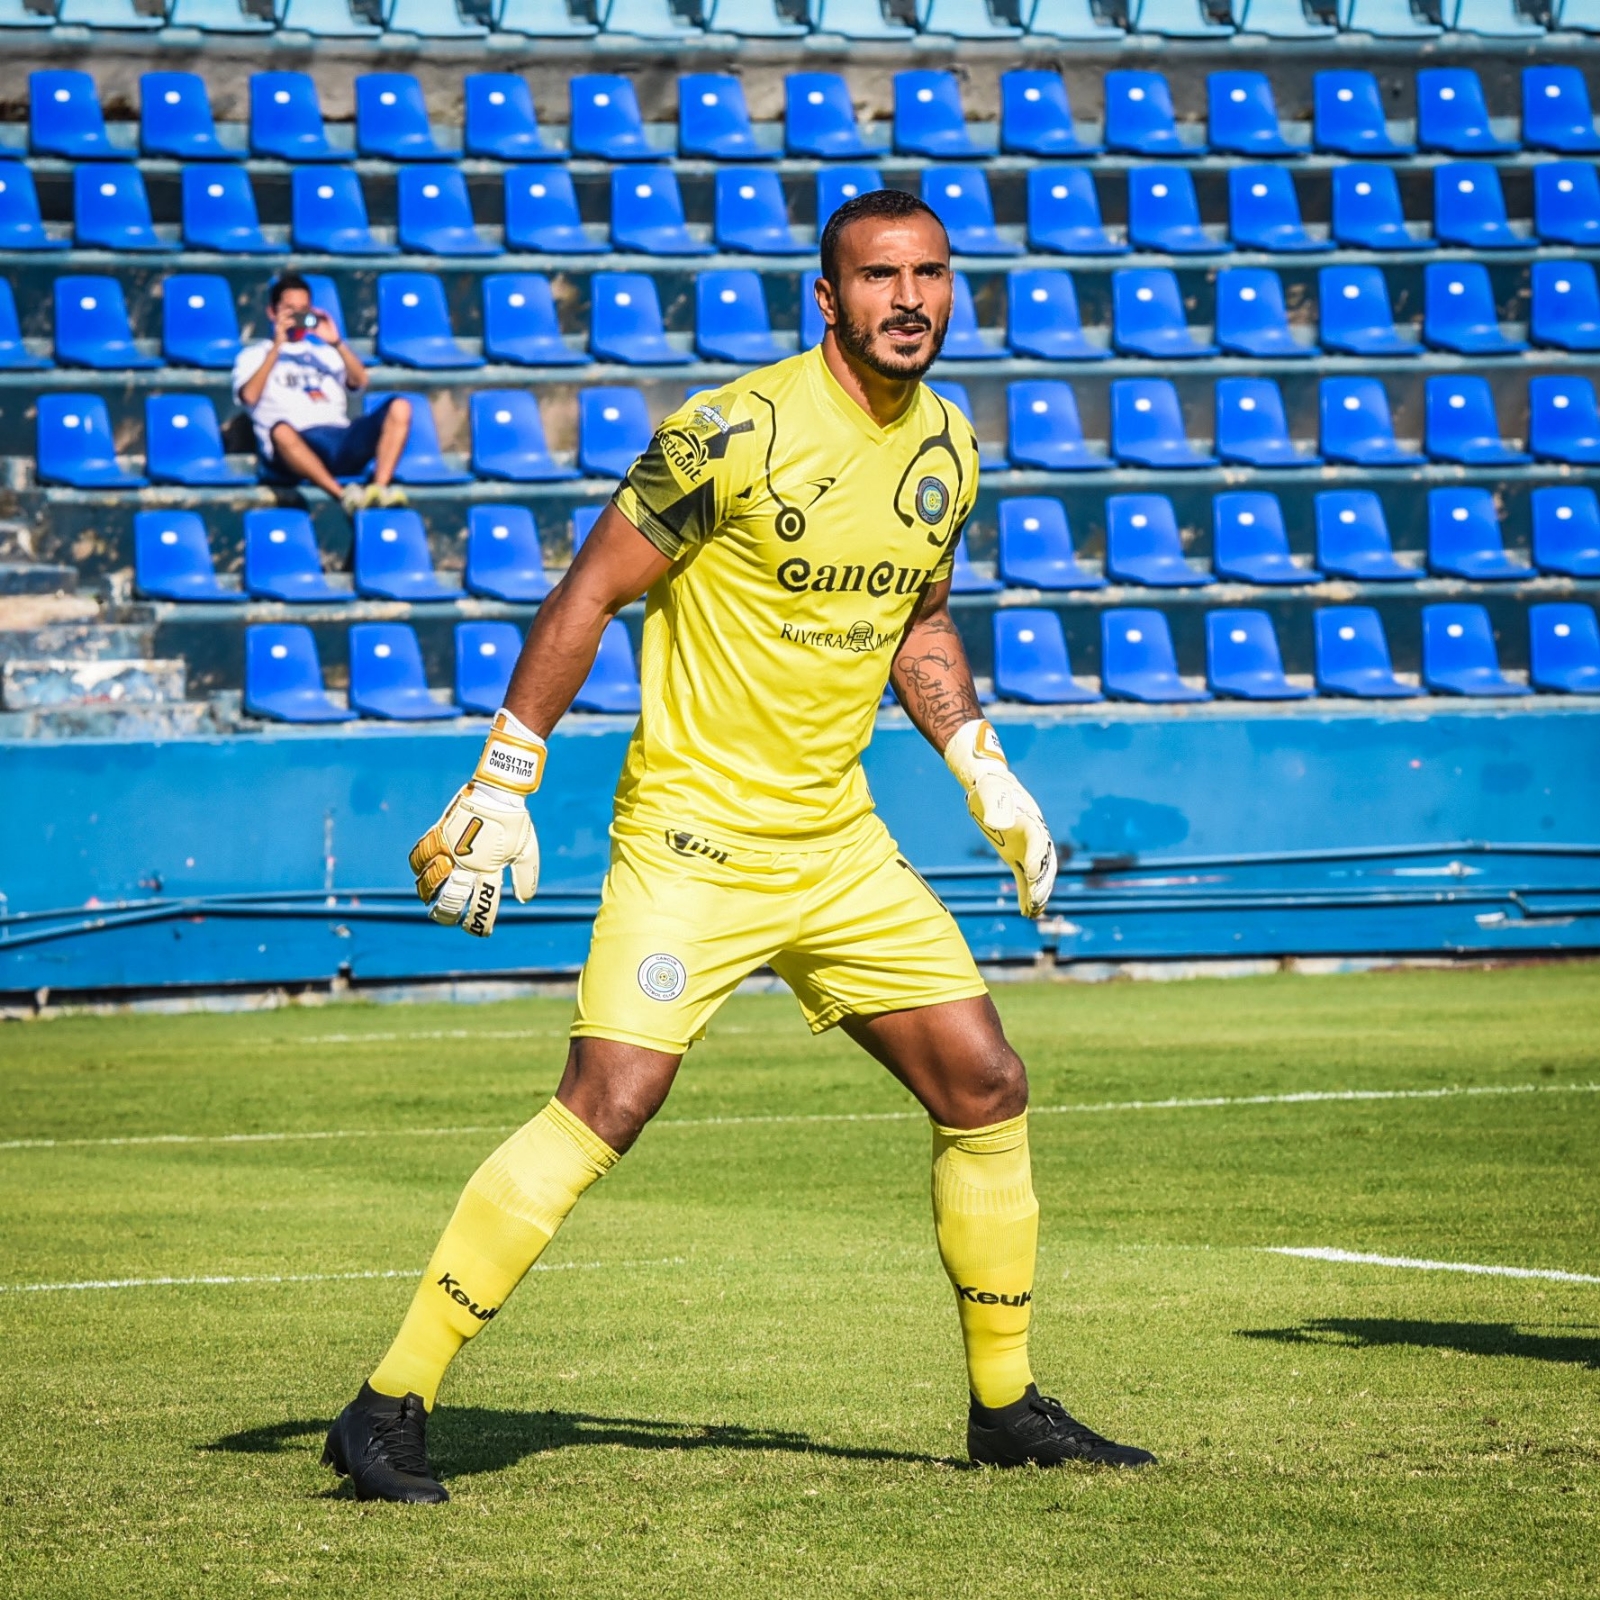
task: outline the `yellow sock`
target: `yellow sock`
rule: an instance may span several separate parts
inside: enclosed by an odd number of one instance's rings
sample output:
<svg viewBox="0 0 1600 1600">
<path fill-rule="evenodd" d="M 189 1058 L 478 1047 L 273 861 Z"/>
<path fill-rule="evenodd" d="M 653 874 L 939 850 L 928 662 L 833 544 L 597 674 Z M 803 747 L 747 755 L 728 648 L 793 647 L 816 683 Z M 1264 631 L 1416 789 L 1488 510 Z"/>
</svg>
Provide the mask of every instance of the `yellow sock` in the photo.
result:
<svg viewBox="0 0 1600 1600">
<path fill-rule="evenodd" d="M 369 1382 L 377 1392 L 395 1397 L 417 1392 L 431 1411 L 443 1373 L 460 1348 L 492 1319 L 552 1238 L 585 1190 L 619 1160 L 617 1154 L 554 1098 L 538 1115 L 507 1140 L 472 1175 L 436 1248 L 396 1338 Z"/>
<path fill-rule="evenodd" d="M 976 1130 L 955 1130 L 934 1123 L 932 1193 L 935 1228 L 941 1259 L 955 1287 L 971 1391 L 981 1405 L 997 1409 L 1018 1400 L 1033 1380 L 1027 1354 L 1038 1227 L 1038 1207 L 1032 1186 L 1026 1112 L 1014 1119 Z"/>
</svg>

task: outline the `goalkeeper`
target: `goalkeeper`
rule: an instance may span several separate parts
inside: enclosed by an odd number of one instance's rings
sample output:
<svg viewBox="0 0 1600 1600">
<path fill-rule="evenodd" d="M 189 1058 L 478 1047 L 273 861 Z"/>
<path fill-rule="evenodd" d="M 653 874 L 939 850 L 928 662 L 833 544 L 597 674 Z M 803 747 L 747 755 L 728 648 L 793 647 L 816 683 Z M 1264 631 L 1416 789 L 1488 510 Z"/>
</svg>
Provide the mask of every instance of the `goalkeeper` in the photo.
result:
<svg viewBox="0 0 1600 1600">
<path fill-rule="evenodd" d="M 954 548 L 977 494 L 977 443 L 965 418 L 919 381 L 940 351 L 953 299 L 948 237 L 929 207 L 904 192 L 883 189 L 848 200 L 824 228 L 817 299 L 828 328 L 820 347 L 695 397 L 657 431 L 535 620 L 476 770 L 410 858 L 433 920 L 485 937 L 493 931 L 506 867 L 519 900 L 536 892 L 539 851 L 525 801 L 540 786 L 549 735 L 586 677 L 606 624 L 639 595 L 647 596 L 641 655 L 643 709 L 616 792 L 611 861 L 577 998 L 568 1063 L 553 1100 L 486 1160 L 468 1182 L 390 1350 L 330 1431 L 324 1458 L 366 1499 L 444 1501 L 425 1452 L 425 1425 L 448 1362 L 497 1313 L 587 1188 L 619 1161 L 666 1099 L 682 1056 L 744 977 L 767 964 L 791 986 L 813 1031 L 840 1026 L 916 1096 L 932 1120 L 932 1198 L 937 1246 L 954 1291 L 970 1386 L 968 1449 L 974 1463 L 1145 1465 L 1152 1455 L 1102 1438 L 1035 1387 L 1027 1350 L 1039 1213 L 1030 1176 L 1026 1078 L 952 916 L 903 857 L 876 814 L 860 763 L 886 682 L 964 787 L 972 816 L 1014 874 L 1021 913 L 1043 913 L 1057 872 L 1052 835 L 981 711 L 948 603 Z"/>
</svg>

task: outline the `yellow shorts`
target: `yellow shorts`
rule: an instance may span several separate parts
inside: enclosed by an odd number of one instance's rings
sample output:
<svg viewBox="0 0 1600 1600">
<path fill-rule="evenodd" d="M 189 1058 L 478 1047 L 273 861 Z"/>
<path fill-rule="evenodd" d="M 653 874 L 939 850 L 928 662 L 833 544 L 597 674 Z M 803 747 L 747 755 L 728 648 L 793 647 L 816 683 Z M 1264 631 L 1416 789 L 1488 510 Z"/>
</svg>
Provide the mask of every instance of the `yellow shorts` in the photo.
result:
<svg viewBox="0 0 1600 1600">
<path fill-rule="evenodd" d="M 881 821 L 874 817 L 840 844 L 801 853 L 751 852 L 686 835 L 618 825 L 588 957 L 579 981 L 573 1035 L 607 1038 L 677 1054 L 702 1035 L 724 999 L 753 971 L 768 964 L 793 990 L 812 1030 L 819 1033 L 851 1015 L 872 1015 L 982 995 L 988 991 L 951 913 L 903 857 Z"/>
</svg>

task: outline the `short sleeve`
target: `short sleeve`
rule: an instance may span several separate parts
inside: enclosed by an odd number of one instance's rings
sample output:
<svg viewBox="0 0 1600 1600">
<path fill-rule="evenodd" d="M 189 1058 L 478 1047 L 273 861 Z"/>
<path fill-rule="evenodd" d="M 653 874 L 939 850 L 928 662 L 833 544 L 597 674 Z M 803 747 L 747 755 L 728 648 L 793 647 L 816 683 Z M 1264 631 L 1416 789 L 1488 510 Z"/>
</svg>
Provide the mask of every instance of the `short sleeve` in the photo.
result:
<svg viewBox="0 0 1600 1600">
<path fill-rule="evenodd" d="M 751 482 L 755 425 L 745 412 L 743 396 L 712 393 L 698 396 L 663 422 L 612 498 L 619 511 L 670 560 L 675 560 L 688 548 L 709 539 L 724 522 L 735 499 Z"/>
<path fill-rule="evenodd" d="M 239 401 L 241 389 L 261 367 L 271 347 L 269 343 L 257 343 L 243 347 L 235 360 L 232 373 L 232 391 L 235 401 Z"/>
</svg>

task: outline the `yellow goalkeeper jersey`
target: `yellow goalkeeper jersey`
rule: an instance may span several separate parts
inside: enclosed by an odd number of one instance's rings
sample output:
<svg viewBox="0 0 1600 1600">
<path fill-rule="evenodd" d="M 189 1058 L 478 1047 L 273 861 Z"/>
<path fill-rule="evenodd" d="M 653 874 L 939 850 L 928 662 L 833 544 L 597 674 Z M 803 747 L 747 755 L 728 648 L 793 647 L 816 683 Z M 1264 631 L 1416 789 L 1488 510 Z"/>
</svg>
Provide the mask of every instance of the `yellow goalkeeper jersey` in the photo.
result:
<svg viewBox="0 0 1600 1600">
<path fill-rule="evenodd" d="M 640 666 L 643 708 L 617 791 L 618 821 L 760 843 L 763 849 L 806 848 L 860 820 L 873 804 L 860 763 L 899 641 L 923 590 L 951 572 L 955 542 L 976 498 L 979 451 L 964 415 L 923 385 L 906 413 L 883 429 L 836 383 L 818 348 L 695 396 L 662 425 L 613 498 L 621 513 L 673 563 L 647 597 Z"/>
</svg>

